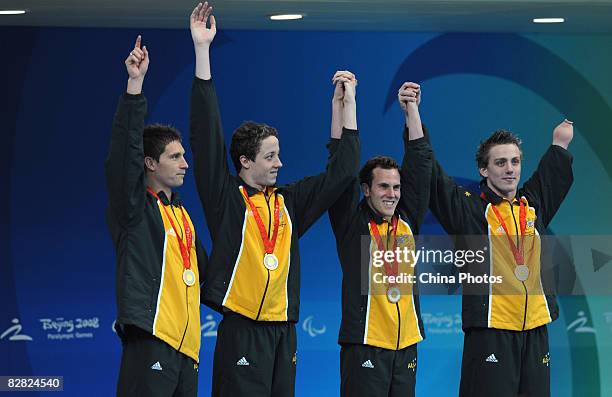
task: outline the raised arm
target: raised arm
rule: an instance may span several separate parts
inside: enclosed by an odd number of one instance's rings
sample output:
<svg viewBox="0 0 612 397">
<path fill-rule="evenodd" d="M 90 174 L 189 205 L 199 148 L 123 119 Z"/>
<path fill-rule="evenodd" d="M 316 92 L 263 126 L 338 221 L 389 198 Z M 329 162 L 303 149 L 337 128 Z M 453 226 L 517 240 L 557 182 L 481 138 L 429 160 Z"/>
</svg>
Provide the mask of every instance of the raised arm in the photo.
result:
<svg viewBox="0 0 612 397">
<path fill-rule="evenodd" d="M 332 82 L 334 85 L 334 93 L 332 99 L 332 109 L 331 132 L 331 138 L 338 140 L 341 138 L 343 125 L 343 103 L 344 89 L 343 82 L 336 80 L 340 72 L 336 72 L 332 78 Z"/>
<path fill-rule="evenodd" d="M 421 90 L 419 85 L 413 82 L 405 82 L 400 88 L 398 92 L 398 101 L 402 110 L 404 113 L 405 121 L 405 125 L 408 129 L 409 140 L 415 140 L 424 137 L 419 110 L 421 99 Z"/>
<path fill-rule="evenodd" d="M 417 83 L 408 82 L 403 84 L 398 93 L 398 100 L 405 117 L 404 143 L 405 151 L 401 169 L 401 196 L 400 203 L 401 207 L 407 214 L 414 232 L 418 233 L 426 213 L 429 203 L 432 162 L 432 153 L 430 145 L 424 136 L 419 110 L 421 95 L 420 87 Z"/>
<path fill-rule="evenodd" d="M 334 98 L 342 94 L 342 111 L 337 107 L 332 109 L 332 119 L 336 113 L 336 119 L 332 121 L 330 152 L 326 172 L 316 176 L 308 177 L 286 187 L 294 194 L 296 206 L 296 213 L 298 220 L 298 235 L 302 236 L 307 230 L 330 206 L 334 204 L 350 184 L 355 181 L 359 164 L 359 142 L 357 129 L 355 87 L 357 82 L 352 73 L 345 71 L 336 73 L 333 80 L 334 84 L 341 83 L 343 92 L 339 91 L 340 87 L 336 87 Z M 341 135 L 335 129 L 339 125 L 343 126 Z M 343 121 L 337 119 L 341 113 Z M 339 139 L 334 137 L 340 135 Z"/>
<path fill-rule="evenodd" d="M 216 19 L 211 15 L 212 9 L 207 3 L 200 3 L 192 12 L 190 18 L 190 27 L 193 41 L 196 60 L 195 78 L 192 86 L 190 124 L 190 142 L 194 160 L 194 173 L 199 196 L 202 203 L 211 237 L 215 239 L 215 230 L 214 225 L 218 225 L 220 220 L 223 198 L 229 187 L 231 177 L 227 162 L 227 157 L 222 128 L 221 119 L 215 88 L 211 78 L 210 55 L 210 47 L 216 33 Z M 207 27 L 207 22 L 210 17 L 210 28 Z"/>
<path fill-rule="evenodd" d="M 421 92 L 419 84 L 407 82 L 403 84 L 398 93 L 398 99 L 405 116 L 405 125 L 407 130 L 404 134 L 405 150 L 405 156 L 402 165 L 402 177 L 412 171 L 417 177 L 411 177 L 411 182 L 402 180 L 402 194 L 402 198 L 409 198 L 422 195 L 421 185 L 429 187 L 429 208 L 447 233 L 452 235 L 461 234 L 467 208 L 476 204 L 475 198 L 465 189 L 457 184 L 444 170 L 435 157 L 431 149 L 429 137 L 425 135 L 426 131 L 417 109 L 421 101 Z M 412 203 L 405 202 L 409 212 L 417 215 L 416 224 L 420 226 L 426 211 L 423 210 L 423 195 Z M 420 180 L 422 170 L 414 169 L 412 156 L 415 151 L 415 158 L 422 155 L 421 166 L 426 167 L 431 160 L 431 177 L 429 183 Z"/>
<path fill-rule="evenodd" d="M 196 65 L 195 76 L 203 80 L 211 80 L 211 72 L 209 52 L 210 46 L 216 34 L 216 20 L 212 12 L 212 8 L 206 1 L 204 4 L 200 3 L 194 8 L 190 17 L 190 29 L 194 46 L 196 61 Z M 207 28 L 207 22 L 210 17 L 210 28 Z"/>
<path fill-rule="evenodd" d="M 141 36 L 139 35 L 132 50 L 124 62 L 129 76 L 126 91 L 120 98 L 112 125 L 111 139 L 109 151 L 105 164 L 105 170 L 107 187 L 111 212 L 120 224 L 126 226 L 133 222 L 137 221 L 143 212 L 145 199 L 144 164 L 143 133 L 144 127 L 144 119 L 147 111 L 146 100 L 142 93 L 143 82 L 149 66 L 149 54 L 145 46 L 141 48 Z"/>
<path fill-rule="evenodd" d="M 148 70 L 149 62 L 150 61 L 148 51 L 146 46 L 142 46 L 142 39 L 141 35 L 138 35 L 133 49 L 125 61 L 126 68 L 129 76 L 127 86 L 126 92 L 131 95 L 137 95 L 142 93 L 142 88 L 145 76 Z"/>
<path fill-rule="evenodd" d="M 553 140 L 552 144 L 561 147 L 567 151 L 569 145 L 573 139 L 574 132 L 573 131 L 573 122 L 566 119 L 556 127 L 553 131 Z"/>
<path fill-rule="evenodd" d="M 359 187 L 357 171 L 356 171 L 353 180 L 348 187 L 329 209 L 329 216 L 333 231 L 337 240 L 341 240 L 347 236 L 348 227 L 354 215 L 359 203 Z M 357 81 L 354 75 L 348 71 L 337 71 L 332 78 L 332 82 L 334 86 L 334 92 L 332 100 L 332 122 L 330 143 L 328 144 L 329 158 L 335 155 L 338 147 L 344 126 L 344 84 L 351 84 L 357 85 Z M 347 114 L 348 117 L 353 118 L 352 122 L 356 123 L 356 114 Z"/>
<path fill-rule="evenodd" d="M 343 90 L 342 97 L 342 124 L 344 128 L 356 131 L 357 129 L 356 102 L 356 92 L 357 80 L 354 74 L 348 71 L 342 71 L 335 74 L 334 79 L 334 84 L 341 82 Z"/>
<path fill-rule="evenodd" d="M 570 120 L 565 120 L 553 129 L 553 140 L 552 144 L 541 159 L 535 172 L 523 185 L 523 190 L 538 209 L 538 213 L 542 220 L 545 226 L 548 226 L 567 194 L 573 182 L 572 155 L 566 150 L 573 138 L 573 124 Z"/>
</svg>

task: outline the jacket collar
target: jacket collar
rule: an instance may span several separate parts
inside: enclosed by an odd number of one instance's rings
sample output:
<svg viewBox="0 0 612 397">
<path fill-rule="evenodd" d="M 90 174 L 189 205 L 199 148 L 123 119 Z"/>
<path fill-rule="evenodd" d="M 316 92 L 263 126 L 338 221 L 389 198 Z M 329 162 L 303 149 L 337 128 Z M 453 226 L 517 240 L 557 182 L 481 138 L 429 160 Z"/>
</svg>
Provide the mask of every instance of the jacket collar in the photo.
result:
<svg viewBox="0 0 612 397">
<path fill-rule="evenodd" d="M 159 198 L 163 205 L 167 206 L 168 205 L 178 206 L 182 206 L 182 201 L 178 192 L 173 190 L 171 199 L 169 199 L 163 191 L 158 191 L 157 194 Z"/>
<path fill-rule="evenodd" d="M 249 185 L 239 176 L 238 177 L 239 183 L 246 191 L 249 197 L 251 197 L 258 193 L 259 193 L 263 192 Z M 269 186 L 268 188 L 267 186 L 268 192 L 272 193 L 279 189 L 275 186 Z"/>
<path fill-rule="evenodd" d="M 487 184 L 486 178 L 483 178 L 480 182 L 480 188 L 481 192 L 480 197 L 484 200 L 494 205 L 499 205 L 503 201 L 505 201 L 505 199 L 496 194 Z M 515 197 L 512 201 L 512 205 L 519 205 L 519 201 L 516 197 L 521 197 L 518 189 Z"/>
<path fill-rule="evenodd" d="M 364 211 L 369 219 L 373 220 L 377 225 L 379 225 L 385 222 L 386 220 L 372 209 L 364 197 L 360 203 L 361 208 L 362 206 L 362 211 Z M 398 217 L 398 219 L 400 218 L 397 209 L 393 215 Z"/>
</svg>

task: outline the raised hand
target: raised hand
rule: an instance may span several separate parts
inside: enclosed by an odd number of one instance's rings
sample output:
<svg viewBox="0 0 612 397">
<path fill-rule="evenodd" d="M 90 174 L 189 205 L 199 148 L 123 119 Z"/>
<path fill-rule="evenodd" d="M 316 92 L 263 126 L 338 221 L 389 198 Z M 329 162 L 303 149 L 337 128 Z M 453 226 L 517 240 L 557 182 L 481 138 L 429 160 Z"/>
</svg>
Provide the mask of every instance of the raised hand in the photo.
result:
<svg viewBox="0 0 612 397">
<path fill-rule="evenodd" d="M 553 129 L 553 144 L 560 146 L 566 149 L 569 145 L 573 138 L 573 122 L 566 119 Z"/>
<path fill-rule="evenodd" d="M 405 113 L 409 111 L 411 106 L 418 107 L 420 104 L 421 99 L 421 95 L 420 86 L 413 82 L 405 82 L 400 88 L 398 92 L 398 99 L 400 106 Z"/>
<path fill-rule="evenodd" d="M 335 88 L 334 87 L 334 91 L 332 101 L 335 102 L 342 103 L 342 102 L 344 95 L 344 88 L 343 81 L 338 81 L 333 83 Z"/>
<path fill-rule="evenodd" d="M 212 42 L 216 34 L 216 22 L 215 18 L 212 14 L 212 6 L 209 6 L 208 2 L 203 3 L 205 4 L 200 3 L 196 6 L 191 14 L 190 21 L 190 28 L 193 41 L 195 47 L 208 47 Z M 207 28 L 207 22 L 210 16 L 210 28 Z"/>
<path fill-rule="evenodd" d="M 147 74 L 149 63 L 149 54 L 146 46 L 141 48 L 141 36 L 138 35 L 133 49 L 128 56 L 125 61 L 126 68 L 129 76 L 126 92 L 133 95 L 141 94 L 145 75 Z"/>
<path fill-rule="evenodd" d="M 409 133 L 409 140 L 421 139 L 424 136 L 418 107 L 421 100 L 421 90 L 419 84 L 412 82 L 405 82 L 398 91 L 398 101 L 404 113 L 405 119 L 405 125 L 408 129 Z"/>
<path fill-rule="evenodd" d="M 357 83 L 357 81 L 354 74 L 348 71 L 337 71 L 332 78 L 332 84 L 334 84 L 334 91 L 332 101 L 332 112 L 331 137 L 334 138 L 340 139 L 342 134 L 342 127 L 345 126 L 345 112 L 347 112 L 347 117 L 352 120 L 354 117 L 355 102 L 354 87 Z M 345 96 L 345 85 L 347 84 L 352 85 L 351 93 Z M 349 100 L 347 99 L 352 98 L 352 103 L 345 107 L 344 99 Z M 356 128 L 356 123 L 349 122 L 347 125 Z"/>
<path fill-rule="evenodd" d="M 336 102 L 343 102 L 345 94 L 345 84 L 353 84 L 352 97 L 354 101 L 354 88 L 358 83 L 356 78 L 354 74 L 349 71 L 337 71 L 332 78 L 332 82 L 335 86 L 334 94 L 332 100 Z"/>
<path fill-rule="evenodd" d="M 333 131 L 338 131 L 342 126 L 346 128 L 355 130 L 357 129 L 356 110 L 356 99 L 355 88 L 357 84 L 357 80 L 354 74 L 349 71 L 337 71 L 332 78 L 332 83 L 335 85 L 334 98 L 332 102 L 332 138 L 336 135 Z"/>
<path fill-rule="evenodd" d="M 141 48 L 141 37 L 142 36 L 138 35 L 133 49 L 128 56 L 125 61 L 126 68 L 130 79 L 144 79 L 144 77 L 147 72 L 149 64 L 149 55 L 146 46 Z"/>
</svg>

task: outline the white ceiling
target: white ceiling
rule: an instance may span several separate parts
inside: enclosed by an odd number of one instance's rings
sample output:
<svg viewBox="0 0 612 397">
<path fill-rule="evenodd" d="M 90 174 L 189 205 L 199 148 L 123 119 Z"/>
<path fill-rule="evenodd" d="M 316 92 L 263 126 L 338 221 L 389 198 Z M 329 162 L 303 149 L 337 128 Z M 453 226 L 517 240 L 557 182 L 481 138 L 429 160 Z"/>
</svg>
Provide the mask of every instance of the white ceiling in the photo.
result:
<svg viewBox="0 0 612 397">
<path fill-rule="evenodd" d="M 305 30 L 374 31 L 469 32 L 502 32 L 583 33 L 612 33 L 612 0 L 586 1 L 552 0 L 474 0 L 470 1 L 450 0 L 443 1 L 385 0 L 343 0 L 328 1 L 320 0 L 297 1 L 249 0 L 216 0 L 213 4 L 219 27 L 225 29 Z M 188 24 L 188 15 L 196 3 L 189 0 L 0 0 L 0 9 L 29 9 L 29 14 L 17 16 L 0 16 L 0 25 L 93 27 L 186 28 Z M 304 19 L 296 21 L 270 21 L 266 16 L 278 13 L 302 13 L 306 15 Z M 531 20 L 536 17 L 563 17 L 567 20 L 564 24 L 536 25 Z"/>
</svg>

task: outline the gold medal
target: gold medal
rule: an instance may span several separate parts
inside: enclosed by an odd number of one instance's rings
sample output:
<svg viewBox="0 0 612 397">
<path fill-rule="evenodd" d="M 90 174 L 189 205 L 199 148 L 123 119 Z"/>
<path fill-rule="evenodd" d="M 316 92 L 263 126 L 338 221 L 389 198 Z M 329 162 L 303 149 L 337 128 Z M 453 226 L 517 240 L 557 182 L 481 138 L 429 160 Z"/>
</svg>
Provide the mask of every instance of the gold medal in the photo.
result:
<svg viewBox="0 0 612 397">
<path fill-rule="evenodd" d="M 277 194 L 275 191 L 274 210 L 274 222 L 272 239 L 270 239 L 268 233 L 265 228 L 263 221 L 257 209 L 247 194 L 245 189 L 241 187 L 241 193 L 243 194 L 244 198 L 251 210 L 252 215 L 254 217 L 260 233 L 266 253 L 263 259 L 263 264 L 268 270 L 272 271 L 278 268 L 279 263 L 278 259 L 273 253 L 276 243 L 278 235 L 280 222 L 280 206 Z"/>
<path fill-rule="evenodd" d="M 397 287 L 389 287 L 387 291 L 387 297 L 390 303 L 397 303 L 401 298 L 401 293 L 399 288 Z"/>
<path fill-rule="evenodd" d="M 185 269 L 182 276 L 184 283 L 188 286 L 192 286 L 195 284 L 196 278 L 195 273 L 190 269 Z"/>
<path fill-rule="evenodd" d="M 515 275 L 518 280 L 522 282 L 526 281 L 528 279 L 529 275 L 529 269 L 527 265 L 517 265 L 514 270 Z"/>
<path fill-rule="evenodd" d="M 278 258 L 272 253 L 273 254 L 266 254 L 263 259 L 263 263 L 264 265 L 267 269 L 272 271 L 277 269 L 279 264 Z"/>
</svg>

